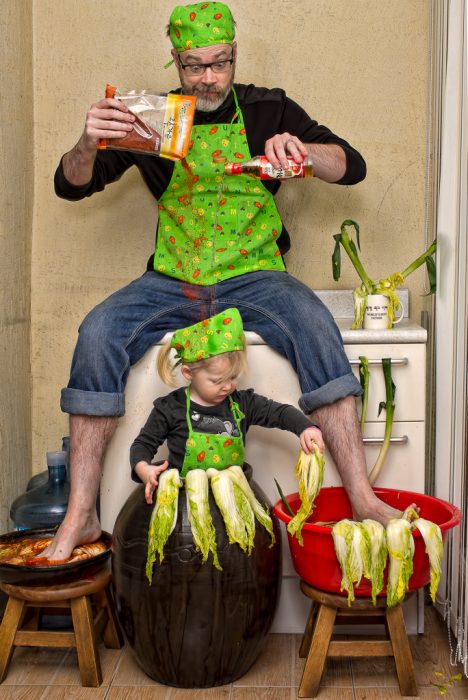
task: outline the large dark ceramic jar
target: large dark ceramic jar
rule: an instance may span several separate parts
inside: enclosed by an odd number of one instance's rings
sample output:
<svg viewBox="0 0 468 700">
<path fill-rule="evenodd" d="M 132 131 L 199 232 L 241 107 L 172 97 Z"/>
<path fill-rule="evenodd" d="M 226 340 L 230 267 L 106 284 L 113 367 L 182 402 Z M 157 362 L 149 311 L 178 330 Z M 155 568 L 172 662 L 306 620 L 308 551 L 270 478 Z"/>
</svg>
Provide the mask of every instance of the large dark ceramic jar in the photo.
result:
<svg viewBox="0 0 468 700">
<path fill-rule="evenodd" d="M 114 528 L 113 569 L 118 611 L 125 634 L 138 662 L 148 676 L 163 684 L 183 688 L 201 688 L 229 684 L 245 674 L 260 654 L 272 623 L 279 595 L 281 564 L 280 528 L 277 519 L 273 516 L 276 544 L 270 548 L 270 535 L 257 523 L 254 549 L 248 557 L 237 544 L 229 544 L 222 518 L 210 490 L 210 508 L 217 535 L 217 548 L 222 571 L 217 570 L 210 559 L 204 564 L 195 548 L 187 513 L 185 490 L 180 491 L 177 524 L 166 545 L 163 564 L 155 563 L 151 586 L 146 577 L 147 536 L 152 507 L 144 503 L 144 486 L 138 486 L 120 512 Z M 251 479 L 250 484 L 260 502 L 270 505 L 258 485 Z M 245 464 L 244 470 L 248 479 L 252 470 Z"/>
</svg>

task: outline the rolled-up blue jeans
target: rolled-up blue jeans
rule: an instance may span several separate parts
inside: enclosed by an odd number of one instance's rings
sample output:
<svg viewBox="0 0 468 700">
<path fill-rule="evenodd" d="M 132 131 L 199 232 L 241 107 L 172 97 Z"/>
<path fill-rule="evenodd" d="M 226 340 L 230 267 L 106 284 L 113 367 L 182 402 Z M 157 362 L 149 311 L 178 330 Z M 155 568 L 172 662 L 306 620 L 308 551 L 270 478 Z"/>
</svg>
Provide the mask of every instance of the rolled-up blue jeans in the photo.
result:
<svg viewBox="0 0 468 700">
<path fill-rule="evenodd" d="M 344 350 L 340 333 L 329 311 L 312 290 L 284 271 L 261 271 L 235 277 L 210 286 L 191 285 L 149 270 L 141 277 L 110 296 L 87 315 L 80 327 L 68 386 L 62 390 L 61 408 L 66 413 L 99 416 L 122 416 L 125 412 L 124 390 L 130 367 L 169 331 L 185 327 L 230 307 L 238 307 L 246 331 L 254 331 L 271 347 L 289 360 L 297 374 L 302 394 L 298 403 L 305 414 L 350 395 L 361 395 L 360 384 L 353 374 Z"/>
</svg>

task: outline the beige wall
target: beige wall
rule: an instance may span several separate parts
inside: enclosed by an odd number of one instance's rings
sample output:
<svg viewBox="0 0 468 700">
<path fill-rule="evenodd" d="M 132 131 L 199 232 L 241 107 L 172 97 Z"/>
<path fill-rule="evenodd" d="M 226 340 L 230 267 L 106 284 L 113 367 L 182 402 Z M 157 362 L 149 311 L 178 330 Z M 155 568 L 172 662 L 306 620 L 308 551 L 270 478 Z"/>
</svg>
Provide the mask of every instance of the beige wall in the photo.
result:
<svg viewBox="0 0 468 700">
<path fill-rule="evenodd" d="M 366 156 L 369 178 L 354 188 L 340 188 L 317 181 L 289 184 L 281 189 L 279 205 L 295 245 L 288 259 L 289 270 L 314 288 L 336 287 L 331 274 L 332 236 L 345 218 L 354 218 L 361 224 L 363 256 L 371 276 L 379 277 L 403 268 L 423 249 L 426 157 L 426 122 L 429 0 L 398 0 L 374 2 L 370 0 L 230 0 L 237 23 L 239 50 L 237 81 L 283 87 L 316 118 L 353 143 Z M 128 174 L 105 192 L 81 203 L 62 202 L 53 195 L 52 176 L 61 154 L 72 146 L 82 130 L 87 107 L 103 94 L 105 83 L 166 90 L 177 84 L 175 68 L 163 70 L 170 48 L 164 29 L 174 0 L 99 0 L 40 0 L 34 4 L 35 203 L 32 271 L 33 469 L 42 469 L 44 451 L 58 447 L 68 425 L 59 408 L 59 389 L 66 383 L 77 327 L 85 312 L 112 291 L 142 273 L 152 249 L 157 209 L 136 172 Z M 413 301 L 413 318 L 419 319 L 423 275 L 418 273 L 409 280 Z M 346 260 L 340 287 L 353 287 L 358 283 Z"/>
<path fill-rule="evenodd" d="M 9 507 L 14 498 L 23 492 L 31 470 L 30 359 L 30 250 L 33 192 L 32 160 L 33 148 L 32 35 L 31 12 L 28 3 L 12 2 L 0 2 L 0 31 L 2 38 L 0 45 L 0 118 L 1 128 L 0 171 L 2 175 L 0 187 L 0 346 L 1 350 L 0 377 L 1 396 L 0 409 L 0 533 L 10 529 Z"/>
</svg>

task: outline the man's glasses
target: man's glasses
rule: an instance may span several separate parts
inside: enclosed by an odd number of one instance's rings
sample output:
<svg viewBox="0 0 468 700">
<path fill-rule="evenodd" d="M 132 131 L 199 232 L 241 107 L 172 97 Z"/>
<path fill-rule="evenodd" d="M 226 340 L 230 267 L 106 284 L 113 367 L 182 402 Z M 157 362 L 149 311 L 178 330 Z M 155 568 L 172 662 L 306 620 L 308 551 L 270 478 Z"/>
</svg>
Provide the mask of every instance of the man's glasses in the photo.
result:
<svg viewBox="0 0 468 700">
<path fill-rule="evenodd" d="M 204 74 L 207 68 L 210 68 L 215 74 L 219 74 L 227 72 L 234 61 L 233 55 L 230 59 L 224 59 L 209 63 L 197 64 L 188 64 L 184 65 L 178 56 L 178 60 L 180 67 L 185 71 L 187 75 L 196 76 L 200 76 Z"/>
</svg>

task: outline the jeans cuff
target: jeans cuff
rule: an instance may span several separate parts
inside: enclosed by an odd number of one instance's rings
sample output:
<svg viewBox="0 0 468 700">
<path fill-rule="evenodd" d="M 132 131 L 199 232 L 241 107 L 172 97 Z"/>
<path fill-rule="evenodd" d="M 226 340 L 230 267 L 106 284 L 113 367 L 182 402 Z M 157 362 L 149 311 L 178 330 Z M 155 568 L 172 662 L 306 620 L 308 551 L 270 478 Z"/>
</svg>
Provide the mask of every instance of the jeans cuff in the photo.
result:
<svg viewBox="0 0 468 700">
<path fill-rule="evenodd" d="M 63 388 L 61 394 L 61 410 L 66 413 L 76 415 L 104 416 L 115 417 L 123 416 L 125 412 L 125 397 L 123 393 L 114 393 L 87 391 L 70 388 Z"/>
<path fill-rule="evenodd" d="M 299 406 L 305 414 L 309 414 L 316 409 L 326 405 L 332 404 L 341 399 L 351 395 L 358 396 L 362 395 L 362 389 L 360 383 L 352 372 L 331 381 L 314 391 L 303 394 L 299 400 Z"/>
</svg>

